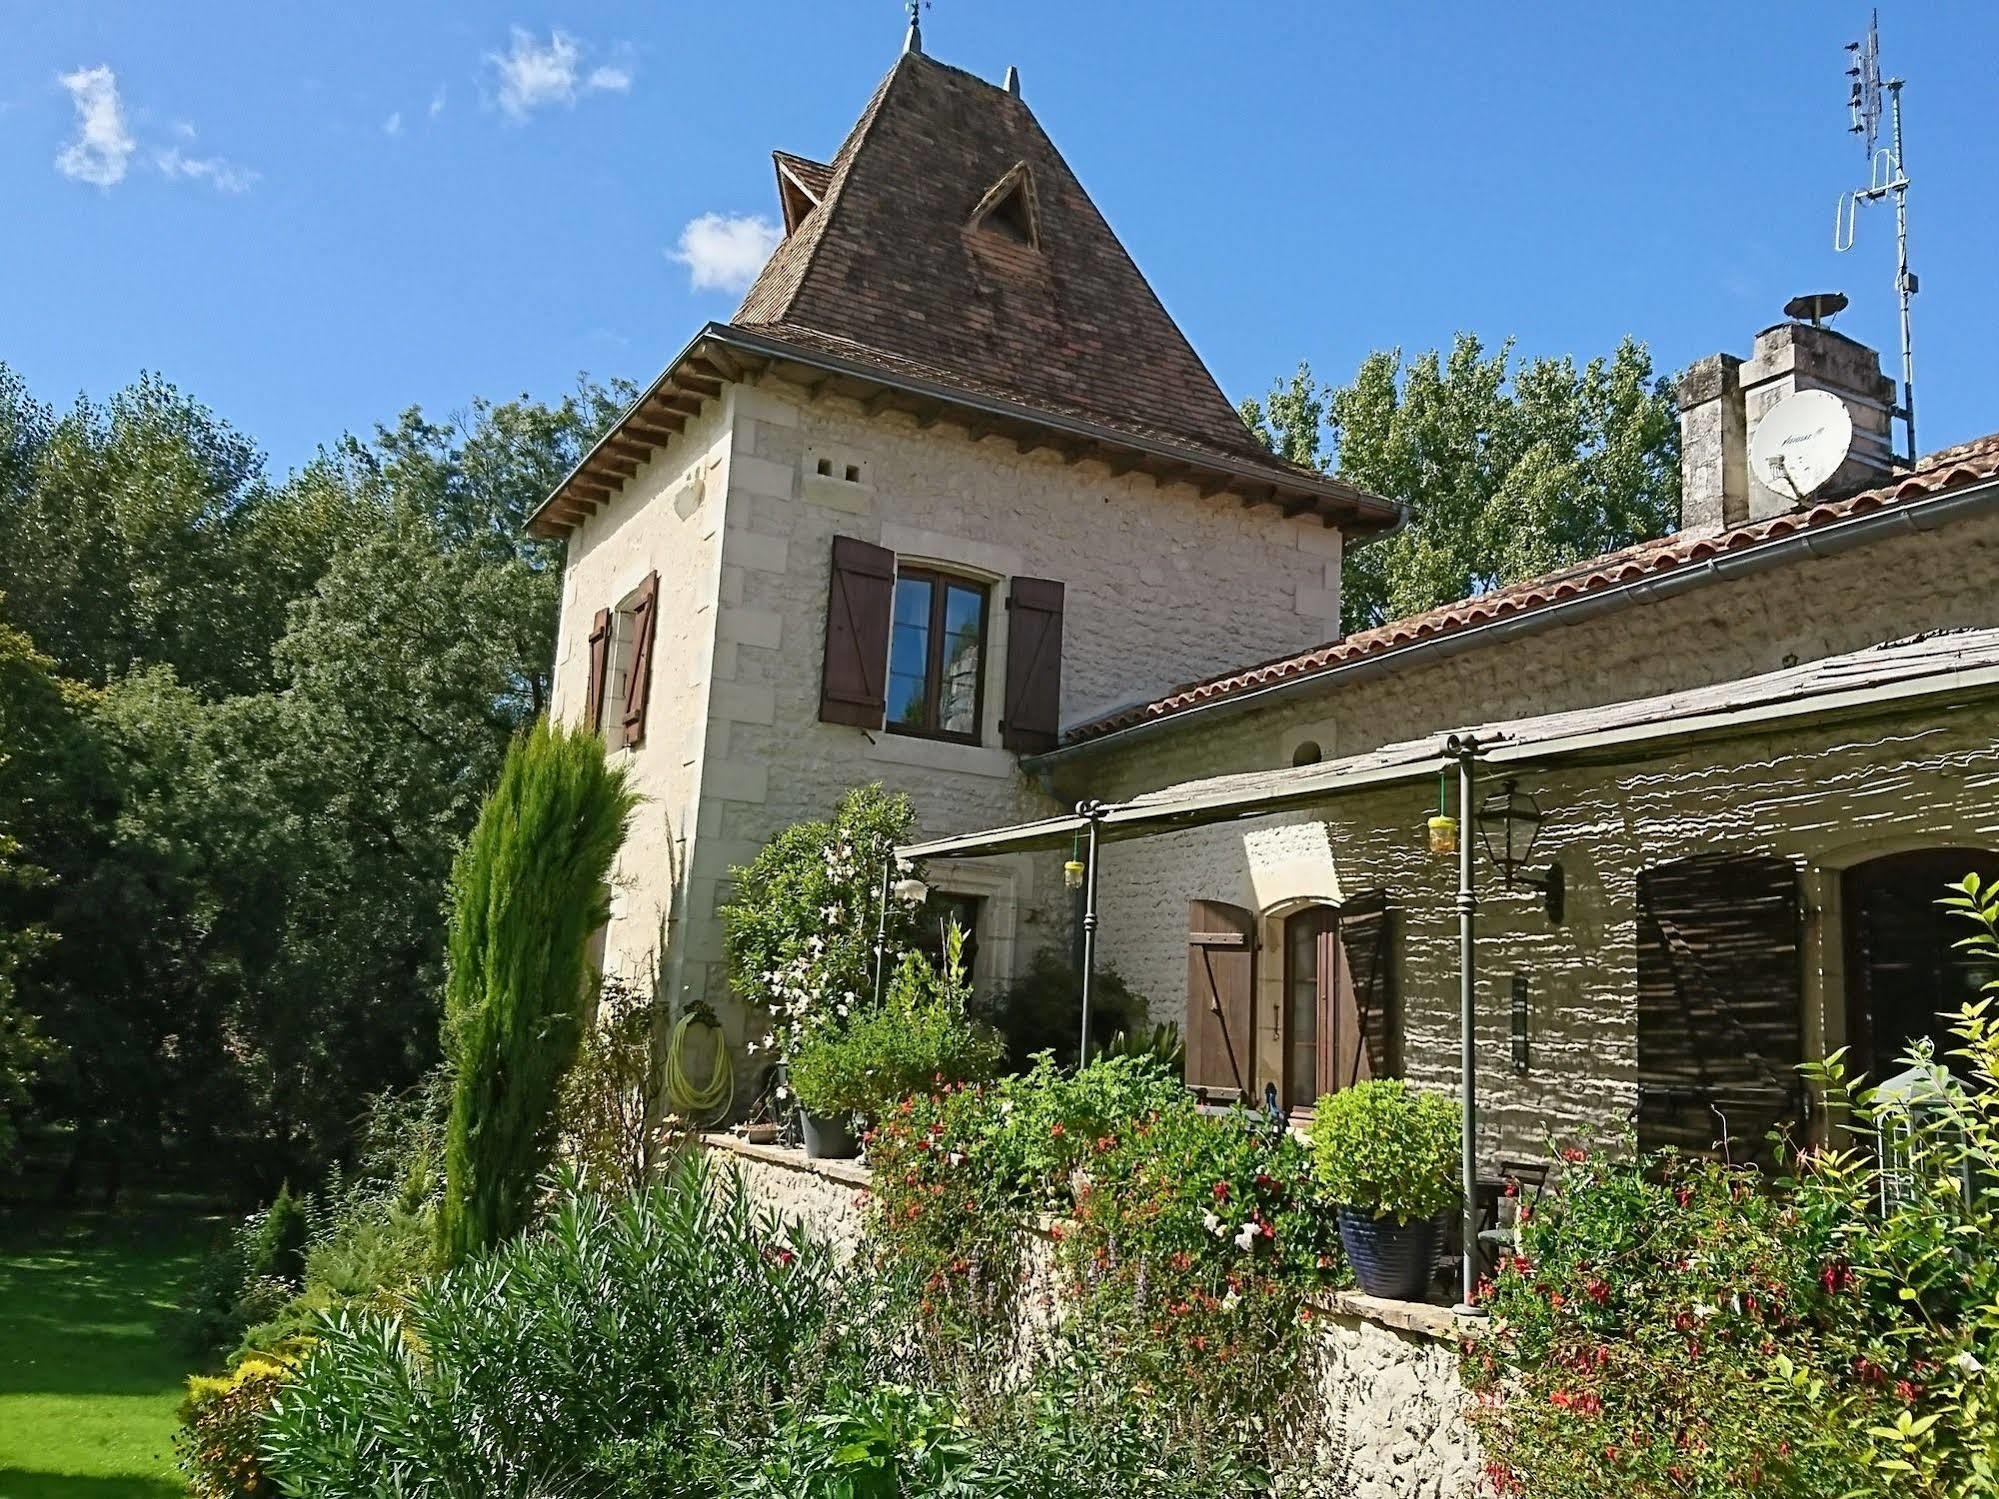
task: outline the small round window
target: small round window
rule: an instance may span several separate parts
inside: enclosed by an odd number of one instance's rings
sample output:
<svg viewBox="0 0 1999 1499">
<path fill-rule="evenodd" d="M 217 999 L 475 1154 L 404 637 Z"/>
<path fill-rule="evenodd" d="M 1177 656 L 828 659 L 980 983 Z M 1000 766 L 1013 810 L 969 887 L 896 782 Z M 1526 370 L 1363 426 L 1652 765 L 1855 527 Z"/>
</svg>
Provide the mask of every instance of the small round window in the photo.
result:
<svg viewBox="0 0 1999 1499">
<path fill-rule="evenodd" d="M 1323 757 L 1322 747 L 1316 740 L 1306 740 L 1297 745 L 1293 752 L 1291 763 L 1295 768 L 1319 763 Z"/>
</svg>

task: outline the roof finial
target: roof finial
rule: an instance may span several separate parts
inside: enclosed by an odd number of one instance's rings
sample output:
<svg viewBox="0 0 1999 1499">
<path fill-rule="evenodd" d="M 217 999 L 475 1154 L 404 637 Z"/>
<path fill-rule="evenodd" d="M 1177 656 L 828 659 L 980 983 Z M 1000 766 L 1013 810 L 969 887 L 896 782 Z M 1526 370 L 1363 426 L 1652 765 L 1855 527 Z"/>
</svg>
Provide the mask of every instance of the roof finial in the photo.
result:
<svg viewBox="0 0 1999 1499">
<path fill-rule="evenodd" d="M 1009 64 L 1005 76 L 1005 88 L 1008 93 L 1016 97 L 1021 97 L 1021 88 L 1018 68 Z"/>
<path fill-rule="evenodd" d="M 909 28 L 903 49 L 905 54 L 921 54 L 923 50 L 920 20 L 920 11 L 929 0 L 907 0 L 906 6 L 909 16 Z"/>
</svg>

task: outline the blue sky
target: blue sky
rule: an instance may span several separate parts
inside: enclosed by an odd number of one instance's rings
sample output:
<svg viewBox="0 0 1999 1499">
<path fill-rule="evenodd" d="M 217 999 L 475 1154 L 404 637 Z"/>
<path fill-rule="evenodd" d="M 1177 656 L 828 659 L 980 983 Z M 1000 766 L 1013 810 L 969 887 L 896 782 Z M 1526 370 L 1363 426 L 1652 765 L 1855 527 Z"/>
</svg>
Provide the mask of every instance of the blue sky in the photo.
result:
<svg viewBox="0 0 1999 1499">
<path fill-rule="evenodd" d="M 768 150 L 829 155 L 901 44 L 900 0 L 348 5 L 0 2 L 0 352 L 45 400 L 106 394 L 147 367 L 163 372 L 253 435 L 283 470 L 344 429 L 363 429 L 412 403 L 449 411 L 475 395 L 556 394 L 580 371 L 648 379 L 701 322 L 733 311 L 732 291 L 692 285 L 697 269 L 724 280 L 758 232 L 733 220 L 777 217 Z M 1836 286 L 1855 298 L 1841 329 L 1893 350 L 1892 219 L 1884 207 L 1864 216 L 1857 250 L 1832 254 L 1833 200 L 1865 171 L 1845 118 L 1841 44 L 1865 28 L 1863 5 L 1341 5 L 937 0 L 924 22 L 931 53 L 993 79 L 1017 63 L 1027 98 L 1232 397 L 1257 393 L 1301 358 L 1342 379 L 1371 347 L 1429 348 L 1463 328 L 1537 352 L 1600 353 L 1627 331 L 1648 341 L 1662 370 L 1747 343 L 1794 291 Z M 1889 4 L 1882 15 L 1884 62 L 1907 78 L 1921 446 L 1927 449 L 1999 429 L 1999 342 L 1999 5 Z M 673 259 L 690 227 L 710 215 L 695 259 Z"/>
</svg>

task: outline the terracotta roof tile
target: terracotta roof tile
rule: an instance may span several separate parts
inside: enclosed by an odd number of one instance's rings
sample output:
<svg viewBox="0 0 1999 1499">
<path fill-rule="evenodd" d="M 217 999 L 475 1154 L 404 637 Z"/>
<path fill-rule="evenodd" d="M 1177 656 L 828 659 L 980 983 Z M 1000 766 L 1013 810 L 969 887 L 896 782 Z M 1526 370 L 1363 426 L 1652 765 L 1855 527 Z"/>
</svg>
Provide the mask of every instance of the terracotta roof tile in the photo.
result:
<svg viewBox="0 0 1999 1499">
<path fill-rule="evenodd" d="M 1183 686 L 1155 701 L 1134 705 L 1069 729 L 1064 743 L 1081 743 L 1240 693 L 1268 686 L 1505 617 L 1546 608 L 1574 598 L 1899 504 L 1921 500 L 1961 487 L 1999 478 L 1999 432 L 1928 455 L 1907 473 L 1888 484 L 1715 535 L 1696 537 L 1667 536 L 1589 559 L 1574 566 L 1354 634 L 1301 653 L 1275 659 Z"/>
</svg>

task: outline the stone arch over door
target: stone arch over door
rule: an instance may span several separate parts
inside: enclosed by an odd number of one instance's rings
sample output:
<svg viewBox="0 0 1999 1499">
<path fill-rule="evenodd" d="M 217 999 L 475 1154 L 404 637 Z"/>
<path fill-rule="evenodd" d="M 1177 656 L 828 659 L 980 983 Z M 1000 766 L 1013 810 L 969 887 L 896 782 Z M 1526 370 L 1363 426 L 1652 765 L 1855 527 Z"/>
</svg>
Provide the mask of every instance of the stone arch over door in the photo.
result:
<svg viewBox="0 0 1999 1499">
<path fill-rule="evenodd" d="M 1994 964 L 1956 946 L 1973 928 L 1938 904 L 1949 886 L 1973 871 L 1986 880 L 1999 876 L 1999 853 L 1969 846 L 1933 846 L 1900 850 L 1848 865 L 1840 874 L 1840 949 L 1843 977 L 1843 1015 L 1850 1073 L 1864 1073 L 1876 1082 L 1900 1069 L 1901 1059 L 1915 1040 L 1928 1038 L 1943 1061 L 1956 1043 L 1950 1034 L 1951 1016 L 1999 973 Z"/>
<path fill-rule="evenodd" d="M 1797 865 L 1771 853 L 1705 853 L 1642 869 L 1636 887 L 1638 1140 L 1644 1151 L 1669 1146 L 1702 1153 L 1725 1149 L 1736 1160 L 1763 1158 L 1772 1127 L 1800 1131 L 1807 1121 L 1804 1083 L 1802 906 Z"/>
</svg>

